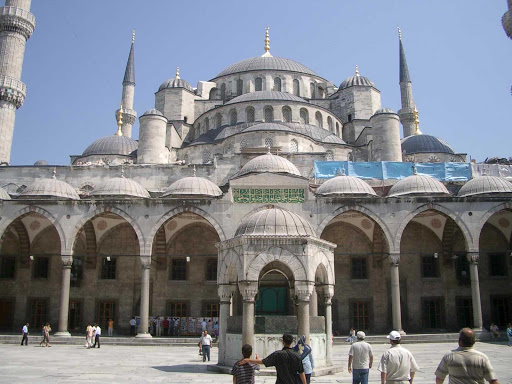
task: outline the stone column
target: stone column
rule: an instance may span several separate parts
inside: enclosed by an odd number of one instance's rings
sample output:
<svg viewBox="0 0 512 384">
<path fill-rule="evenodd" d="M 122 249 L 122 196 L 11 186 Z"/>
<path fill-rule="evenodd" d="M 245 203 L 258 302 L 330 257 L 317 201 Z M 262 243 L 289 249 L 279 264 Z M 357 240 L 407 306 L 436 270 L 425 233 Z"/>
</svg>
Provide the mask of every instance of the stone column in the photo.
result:
<svg viewBox="0 0 512 384">
<path fill-rule="evenodd" d="M 396 254 L 389 254 L 390 263 L 391 271 L 390 269 L 391 281 L 391 291 L 392 309 L 392 313 L 393 329 L 401 333 L 405 334 L 402 329 L 401 317 L 400 298 L 399 271 L 400 254 L 396 253 Z"/>
<path fill-rule="evenodd" d="M 309 312 L 310 310 L 310 316 L 316 317 L 317 315 L 318 317 L 318 296 L 316 288 L 316 286 L 313 290 L 312 294 L 311 295 Z"/>
<path fill-rule="evenodd" d="M 474 330 L 482 330 L 483 326 L 482 313 L 478 271 L 479 252 L 470 252 L 466 255 L 470 265 L 471 288 L 472 294 L 472 304 L 473 310 Z"/>
<path fill-rule="evenodd" d="M 142 269 L 141 290 L 140 318 L 140 327 L 139 331 L 136 336 L 138 338 L 152 338 L 151 334 L 148 331 L 149 308 L 150 292 L 150 276 L 151 260 L 151 256 L 141 256 Z"/>
<path fill-rule="evenodd" d="M 309 319 L 310 313 L 310 300 L 314 286 L 314 282 L 305 282 L 307 283 L 300 284 L 296 283 L 295 288 L 295 293 L 297 297 L 298 305 L 297 311 L 298 323 L 298 335 L 300 336 L 304 335 L 306 339 L 306 343 L 310 345 L 310 323 Z"/>
<path fill-rule="evenodd" d="M 242 345 L 246 344 L 250 344 L 254 349 L 254 313 L 255 297 L 258 291 L 258 283 L 255 281 L 249 281 L 245 282 L 239 282 L 239 289 L 241 294 L 243 298 L 243 306 L 242 329 Z"/>
<path fill-rule="evenodd" d="M 71 336 L 68 330 L 68 321 L 69 303 L 70 287 L 71 269 L 73 260 L 72 256 L 61 256 L 62 262 L 62 273 L 61 292 L 59 314 L 59 321 L 58 332 L 54 334 L 57 337 L 62 337 Z"/>
<path fill-rule="evenodd" d="M 326 342 L 326 362 L 328 366 L 332 364 L 332 344 L 333 340 L 332 335 L 332 298 L 334 290 L 334 286 L 329 286 L 324 288 L 323 298 L 325 306 L 325 320 Z"/>
<path fill-rule="evenodd" d="M 218 356 L 218 365 L 225 365 L 225 360 L 227 341 L 227 322 L 230 315 L 231 300 L 234 289 L 233 286 L 227 285 L 219 285 L 218 290 L 220 301 L 219 329 L 219 333 L 218 348 L 219 351 Z"/>
</svg>

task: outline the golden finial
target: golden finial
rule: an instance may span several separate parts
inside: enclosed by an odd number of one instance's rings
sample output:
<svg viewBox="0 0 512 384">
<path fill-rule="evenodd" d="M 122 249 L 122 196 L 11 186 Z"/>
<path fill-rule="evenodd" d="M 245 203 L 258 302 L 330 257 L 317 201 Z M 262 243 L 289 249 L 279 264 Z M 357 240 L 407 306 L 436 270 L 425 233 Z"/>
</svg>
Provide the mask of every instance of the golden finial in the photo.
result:
<svg viewBox="0 0 512 384">
<path fill-rule="evenodd" d="M 118 129 L 116 133 L 117 136 L 122 136 L 122 127 L 123 123 L 122 119 L 123 109 L 122 103 L 121 102 L 120 108 L 118 113 L 118 117 L 117 122 Z"/>
<path fill-rule="evenodd" d="M 269 36 L 269 27 L 266 27 L 265 32 L 266 30 L 265 41 L 265 45 L 264 50 L 265 48 L 265 53 L 261 56 L 264 57 L 272 57 L 272 56 L 269 51 L 270 51 L 270 47 L 269 42 L 270 41 Z"/>
<path fill-rule="evenodd" d="M 355 67 L 355 76 L 360 76 L 358 66 L 357 64 Z"/>
<path fill-rule="evenodd" d="M 419 128 L 419 121 L 420 123 L 418 116 L 418 111 L 416 107 L 415 107 L 413 112 L 414 118 L 414 122 L 415 128 L 414 135 L 418 135 L 422 134 L 422 133 Z"/>
<path fill-rule="evenodd" d="M 57 171 L 56 173 L 56 168 L 55 166 L 52 172 L 52 179 L 56 179 L 56 175 Z"/>
<path fill-rule="evenodd" d="M 399 40 L 402 40 L 402 33 L 400 28 L 398 25 L 398 30 Z"/>
<path fill-rule="evenodd" d="M 176 69 L 176 73 L 175 77 L 176 79 L 180 79 L 179 71 L 179 67 L 178 65 Z"/>
<path fill-rule="evenodd" d="M 133 29 L 132 32 L 132 45 L 134 43 L 135 39 L 135 29 Z"/>
</svg>

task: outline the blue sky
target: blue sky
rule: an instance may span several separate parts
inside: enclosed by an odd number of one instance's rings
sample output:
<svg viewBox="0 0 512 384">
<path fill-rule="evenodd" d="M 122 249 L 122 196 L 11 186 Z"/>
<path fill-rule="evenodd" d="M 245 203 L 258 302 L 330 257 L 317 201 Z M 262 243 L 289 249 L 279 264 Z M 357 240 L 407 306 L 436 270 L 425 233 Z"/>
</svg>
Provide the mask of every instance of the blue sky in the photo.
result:
<svg viewBox="0 0 512 384">
<path fill-rule="evenodd" d="M 265 27 L 270 26 L 271 54 L 301 62 L 321 76 L 338 84 L 353 74 L 356 63 L 362 75 L 370 78 L 381 92 L 383 106 L 398 110 L 400 106 L 398 75 L 398 48 L 397 25 L 401 26 L 422 132 L 444 138 L 458 153 L 467 153 L 481 162 L 488 156 L 511 157 L 512 43 L 501 28 L 501 16 L 507 9 L 506 0 L 364 0 L 254 1 L 88 0 L 33 0 L 32 9 L 37 21 L 36 31 L 27 43 L 22 79 L 27 84 L 28 92 L 24 106 L 17 112 L 11 160 L 12 165 L 33 164 L 36 160 L 45 159 L 51 164 L 69 164 L 69 155 L 79 154 L 96 139 L 116 133 L 114 113 L 120 103 L 123 77 L 133 28 L 137 30 L 135 46 L 136 74 L 135 108 L 139 115 L 154 106 L 154 94 L 161 83 L 174 75 L 176 66 L 180 65 L 180 75 L 195 87 L 198 80 L 208 80 L 233 63 L 263 53 Z M 138 121 L 132 136 L 138 138 Z"/>
</svg>

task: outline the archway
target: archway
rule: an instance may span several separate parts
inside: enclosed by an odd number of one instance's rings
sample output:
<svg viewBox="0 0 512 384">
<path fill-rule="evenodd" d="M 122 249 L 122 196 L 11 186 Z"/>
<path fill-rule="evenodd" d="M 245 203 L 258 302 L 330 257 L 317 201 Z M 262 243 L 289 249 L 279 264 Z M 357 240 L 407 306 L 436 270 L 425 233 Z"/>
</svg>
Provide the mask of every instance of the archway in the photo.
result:
<svg viewBox="0 0 512 384">
<path fill-rule="evenodd" d="M 293 301 L 291 297 L 294 285 L 294 279 L 293 274 L 287 266 L 279 262 L 275 261 L 270 263 L 261 270 L 258 280 L 259 287 L 256 302 L 256 315 L 269 316 L 286 316 L 293 315 Z"/>
</svg>

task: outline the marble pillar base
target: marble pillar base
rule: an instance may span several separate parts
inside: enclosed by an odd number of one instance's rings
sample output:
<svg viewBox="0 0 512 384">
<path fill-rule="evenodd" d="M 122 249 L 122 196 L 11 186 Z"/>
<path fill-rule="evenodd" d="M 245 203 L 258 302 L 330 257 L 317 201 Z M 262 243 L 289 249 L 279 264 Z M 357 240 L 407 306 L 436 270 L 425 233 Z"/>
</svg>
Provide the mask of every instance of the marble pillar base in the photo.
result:
<svg viewBox="0 0 512 384">
<path fill-rule="evenodd" d="M 138 338 L 147 339 L 151 339 L 152 337 L 153 336 L 149 333 L 139 333 L 134 337 Z"/>
<path fill-rule="evenodd" d="M 58 332 L 57 332 L 52 336 L 57 337 L 71 337 L 71 334 L 67 331 L 60 331 Z"/>
</svg>

